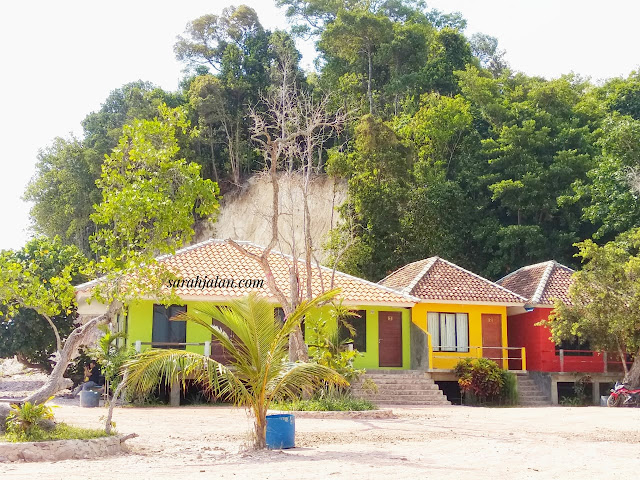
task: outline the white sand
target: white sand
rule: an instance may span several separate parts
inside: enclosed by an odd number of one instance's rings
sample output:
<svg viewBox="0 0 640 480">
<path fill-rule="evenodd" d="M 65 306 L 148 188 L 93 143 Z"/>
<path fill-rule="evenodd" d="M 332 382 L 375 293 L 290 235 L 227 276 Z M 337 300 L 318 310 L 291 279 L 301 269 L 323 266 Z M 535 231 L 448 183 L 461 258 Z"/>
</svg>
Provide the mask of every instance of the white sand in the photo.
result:
<svg viewBox="0 0 640 480">
<path fill-rule="evenodd" d="M 389 420 L 296 419 L 296 448 L 291 450 L 241 453 L 240 447 L 247 442 L 251 422 L 244 411 L 225 407 L 135 408 L 117 408 L 114 418 L 121 433 L 137 432 L 140 437 L 129 442 L 131 454 L 92 461 L 67 461 L 43 464 L 0 464 L 0 479 L 66 479 L 97 478 L 122 479 L 277 478 L 297 479 L 306 478 L 395 478 L 482 479 L 486 478 L 537 479 L 609 478 L 617 471 L 631 473 L 640 468 L 640 409 L 587 407 L 583 408 L 550 407 L 540 408 L 479 408 L 454 406 L 413 409 L 394 409 L 399 417 Z M 73 401 L 60 401 L 66 405 L 56 409 L 57 419 L 83 426 L 97 426 L 106 409 L 86 409 L 75 406 Z"/>
</svg>

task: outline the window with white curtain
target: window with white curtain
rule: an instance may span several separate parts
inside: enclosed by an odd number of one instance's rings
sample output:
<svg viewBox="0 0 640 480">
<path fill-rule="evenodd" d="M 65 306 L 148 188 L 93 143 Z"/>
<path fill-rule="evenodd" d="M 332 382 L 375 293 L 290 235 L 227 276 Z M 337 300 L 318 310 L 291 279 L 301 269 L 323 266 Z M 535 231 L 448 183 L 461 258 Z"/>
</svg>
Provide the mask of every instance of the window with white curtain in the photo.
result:
<svg viewBox="0 0 640 480">
<path fill-rule="evenodd" d="M 464 352 L 469 352 L 469 337 L 468 314 L 464 313 L 432 312 L 428 312 L 427 317 L 427 329 L 432 338 L 433 351 Z"/>
</svg>

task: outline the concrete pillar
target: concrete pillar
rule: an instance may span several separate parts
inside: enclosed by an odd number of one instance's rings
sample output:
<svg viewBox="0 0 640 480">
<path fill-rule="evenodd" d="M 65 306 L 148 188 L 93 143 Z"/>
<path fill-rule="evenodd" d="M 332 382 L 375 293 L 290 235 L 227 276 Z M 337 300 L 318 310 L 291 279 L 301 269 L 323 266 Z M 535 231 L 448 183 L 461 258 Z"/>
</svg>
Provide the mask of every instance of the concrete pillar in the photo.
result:
<svg viewBox="0 0 640 480">
<path fill-rule="evenodd" d="M 592 383 L 592 390 L 593 388 L 592 396 L 593 404 L 599 406 L 600 404 L 600 382 L 596 380 L 595 379 Z"/>
<path fill-rule="evenodd" d="M 210 357 L 211 355 L 211 343 L 210 341 L 206 341 L 205 343 L 204 341 L 204 356 L 206 357 Z"/>
<path fill-rule="evenodd" d="M 560 349 L 559 352 L 560 370 L 560 372 L 564 372 L 564 349 Z"/>
<path fill-rule="evenodd" d="M 551 380 L 551 403 L 556 405 L 559 403 L 558 398 L 558 383 L 557 379 L 553 378 Z"/>
<path fill-rule="evenodd" d="M 171 384 L 170 393 L 170 406 L 175 407 L 180 406 L 180 385 L 178 381 L 176 381 Z"/>
<path fill-rule="evenodd" d="M 135 350 L 138 354 L 139 353 L 141 352 L 141 341 L 139 340 L 138 339 L 135 343 Z"/>
</svg>

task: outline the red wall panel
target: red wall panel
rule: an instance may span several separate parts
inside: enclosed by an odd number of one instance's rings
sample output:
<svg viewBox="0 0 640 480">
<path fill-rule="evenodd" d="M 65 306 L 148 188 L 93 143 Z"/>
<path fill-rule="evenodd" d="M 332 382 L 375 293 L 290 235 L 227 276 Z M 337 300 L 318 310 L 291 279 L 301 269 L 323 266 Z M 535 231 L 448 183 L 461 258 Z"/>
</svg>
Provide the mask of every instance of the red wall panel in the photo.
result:
<svg viewBox="0 0 640 480">
<path fill-rule="evenodd" d="M 527 370 L 550 372 L 603 372 L 603 356 L 595 352 L 592 356 L 564 356 L 564 368 L 561 370 L 560 358 L 555 351 L 555 344 L 549 339 L 550 333 L 546 327 L 536 325 L 539 321 L 547 319 L 552 310 L 551 308 L 536 308 L 532 311 L 508 317 L 508 339 L 509 347 L 520 347 L 524 346 L 526 350 Z M 517 359 L 509 361 L 509 369 L 521 369 L 521 361 Z M 518 357 L 521 355 L 516 351 L 510 350 L 510 357 Z"/>
</svg>

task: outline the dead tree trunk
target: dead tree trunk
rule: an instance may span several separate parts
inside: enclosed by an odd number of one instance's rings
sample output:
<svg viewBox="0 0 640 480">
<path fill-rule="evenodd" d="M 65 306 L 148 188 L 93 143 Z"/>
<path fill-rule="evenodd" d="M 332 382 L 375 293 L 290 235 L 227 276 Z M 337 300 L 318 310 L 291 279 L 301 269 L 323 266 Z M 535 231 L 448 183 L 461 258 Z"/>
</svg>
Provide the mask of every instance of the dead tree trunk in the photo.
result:
<svg viewBox="0 0 640 480">
<path fill-rule="evenodd" d="M 64 342 L 62 349 L 56 353 L 58 357 L 56 364 L 44 385 L 24 399 L 25 402 L 29 402 L 33 404 L 40 404 L 45 402 L 59 391 L 69 387 L 69 380 L 63 377 L 69 364 L 75 356 L 79 347 L 85 343 L 94 332 L 94 329 L 99 325 L 107 322 L 119 309 L 121 305 L 117 302 L 113 302 L 108 308 L 106 313 L 93 318 L 82 325 L 74 329 Z"/>
</svg>

